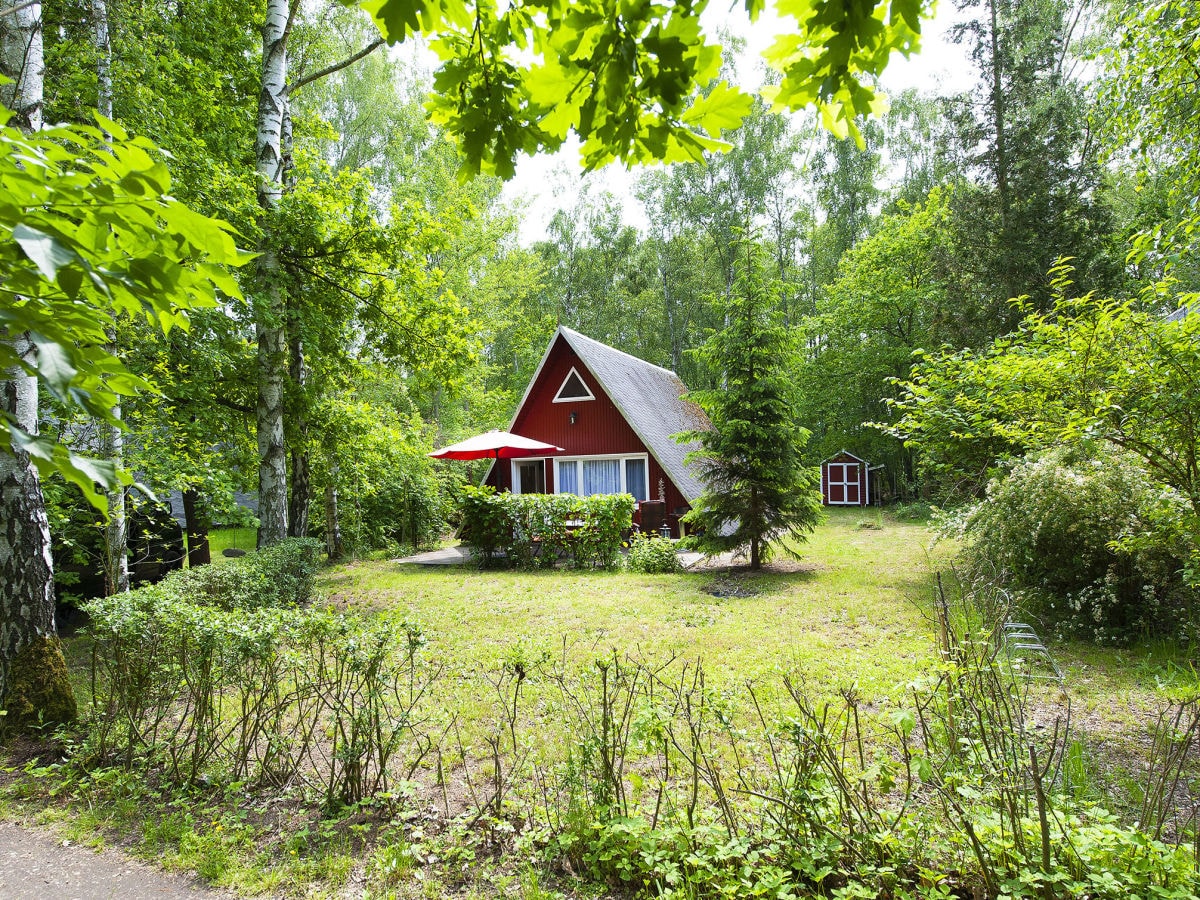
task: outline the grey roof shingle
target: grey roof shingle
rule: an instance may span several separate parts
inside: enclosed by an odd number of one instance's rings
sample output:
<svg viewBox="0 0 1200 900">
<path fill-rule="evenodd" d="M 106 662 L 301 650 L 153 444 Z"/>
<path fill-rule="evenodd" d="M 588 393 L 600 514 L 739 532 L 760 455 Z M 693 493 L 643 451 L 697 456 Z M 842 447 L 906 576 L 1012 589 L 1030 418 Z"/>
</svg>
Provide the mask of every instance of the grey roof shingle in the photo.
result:
<svg viewBox="0 0 1200 900">
<path fill-rule="evenodd" d="M 703 484 L 684 460 L 687 453 L 700 447 L 698 443 L 678 444 L 671 436 L 682 431 L 710 429 L 711 424 L 702 409 L 694 403 L 683 398 L 687 388 L 675 373 L 608 346 L 565 327 L 560 327 L 559 332 L 596 379 L 654 457 L 689 502 L 694 502 L 703 491 Z"/>
<path fill-rule="evenodd" d="M 1193 313 L 1200 314 L 1200 304 L 1195 304 L 1191 305 L 1184 305 L 1179 308 L 1165 317 L 1165 321 L 1174 322 L 1179 321 L 1183 321 L 1186 316 Z"/>
</svg>

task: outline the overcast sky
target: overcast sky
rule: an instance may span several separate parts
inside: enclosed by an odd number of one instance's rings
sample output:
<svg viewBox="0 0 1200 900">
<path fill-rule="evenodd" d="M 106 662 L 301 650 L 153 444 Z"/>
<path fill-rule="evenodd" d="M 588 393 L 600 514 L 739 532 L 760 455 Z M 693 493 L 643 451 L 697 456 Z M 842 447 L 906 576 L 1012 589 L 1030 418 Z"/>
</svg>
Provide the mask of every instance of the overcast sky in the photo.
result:
<svg viewBox="0 0 1200 900">
<path fill-rule="evenodd" d="M 585 176 L 579 163 L 578 144 L 574 142 L 556 154 L 520 158 L 516 176 L 505 187 L 503 197 L 524 215 L 519 237 L 521 244 L 528 245 L 545 237 L 545 228 L 556 210 L 572 206 L 586 183 L 596 190 L 606 190 L 626 199 L 624 217 L 627 223 L 641 228 L 644 222 L 639 203 L 631 196 L 638 169 L 629 172 L 619 164 L 612 164 L 597 172 Z M 924 24 L 922 51 L 909 60 L 895 54 L 882 79 L 883 90 L 897 93 L 911 86 L 929 92 L 940 87 L 955 91 L 967 88 L 974 80 L 962 48 L 950 42 L 947 35 L 955 17 L 954 4 L 940 3 L 937 18 Z M 743 88 L 754 89 L 762 84 L 761 54 L 781 25 L 764 17 L 752 28 L 739 1 L 730 12 L 720 13 L 721 0 L 717 0 L 705 14 L 714 30 L 721 25 L 745 38 L 748 47 L 738 60 L 738 76 Z"/>
</svg>

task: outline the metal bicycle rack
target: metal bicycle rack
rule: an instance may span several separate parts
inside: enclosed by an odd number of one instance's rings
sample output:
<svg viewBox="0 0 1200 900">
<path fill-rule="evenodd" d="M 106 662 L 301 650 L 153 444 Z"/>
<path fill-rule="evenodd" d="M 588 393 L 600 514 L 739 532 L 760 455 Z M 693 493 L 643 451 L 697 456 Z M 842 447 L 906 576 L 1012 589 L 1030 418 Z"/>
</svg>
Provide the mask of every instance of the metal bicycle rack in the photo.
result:
<svg viewBox="0 0 1200 900">
<path fill-rule="evenodd" d="M 1021 658 L 1029 664 L 1023 674 L 1027 679 L 1054 681 L 1060 684 L 1064 684 L 1064 676 L 1059 666 L 1034 629 L 1026 623 L 1009 621 L 1002 624 L 1001 645 L 1011 662 Z"/>
</svg>

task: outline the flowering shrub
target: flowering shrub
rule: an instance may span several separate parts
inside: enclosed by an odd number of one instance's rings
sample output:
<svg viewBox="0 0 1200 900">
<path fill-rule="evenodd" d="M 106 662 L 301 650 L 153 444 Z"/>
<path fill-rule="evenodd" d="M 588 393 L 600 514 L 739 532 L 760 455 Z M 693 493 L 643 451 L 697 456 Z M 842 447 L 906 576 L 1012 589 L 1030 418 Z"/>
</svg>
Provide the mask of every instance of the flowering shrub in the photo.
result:
<svg viewBox="0 0 1200 900">
<path fill-rule="evenodd" d="M 1181 576 L 1186 549 L 1186 506 L 1176 492 L 1153 481 L 1129 456 L 1087 448 L 1058 448 L 1019 462 L 1008 476 L 990 484 L 987 499 L 960 516 L 954 526 L 966 542 L 962 558 L 969 577 L 996 580 L 1010 588 L 1023 613 L 1070 634 L 1100 641 L 1118 642 L 1153 633 L 1191 639 L 1195 625 L 1194 594 Z"/>
<path fill-rule="evenodd" d="M 631 571 L 647 574 L 665 574 L 679 572 L 682 568 L 676 552 L 675 544 L 671 540 L 636 532 L 630 536 L 628 557 L 627 562 Z"/>
<path fill-rule="evenodd" d="M 463 527 L 462 536 L 486 565 L 502 556 L 519 568 L 551 567 L 559 558 L 566 558 L 580 568 L 612 568 L 619 562 L 622 536 L 631 526 L 634 500 L 629 494 L 590 496 L 498 493 L 489 487 L 467 487 L 464 492 L 462 511 Z"/>
</svg>

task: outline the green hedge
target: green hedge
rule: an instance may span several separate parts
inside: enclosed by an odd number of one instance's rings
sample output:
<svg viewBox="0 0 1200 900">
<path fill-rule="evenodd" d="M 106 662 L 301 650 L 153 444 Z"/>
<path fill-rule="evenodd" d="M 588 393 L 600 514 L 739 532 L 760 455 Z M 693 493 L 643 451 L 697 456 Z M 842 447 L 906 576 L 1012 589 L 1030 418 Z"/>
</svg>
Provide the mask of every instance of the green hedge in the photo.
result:
<svg viewBox="0 0 1200 900">
<path fill-rule="evenodd" d="M 427 716 L 422 710 L 428 687 L 440 668 L 425 661 L 420 652 L 424 640 L 419 630 L 407 623 L 358 621 L 321 608 L 222 609 L 145 589 L 95 600 L 87 604 L 95 650 L 92 669 L 92 714 L 81 756 L 96 764 L 157 771 L 172 784 L 237 781 L 277 789 L 299 787 L 331 809 L 389 789 L 397 775 L 409 779 L 432 744 L 422 729 Z"/>
<path fill-rule="evenodd" d="M 623 535 L 631 528 L 634 500 L 629 494 L 589 496 L 498 493 L 490 487 L 467 487 L 462 504 L 463 537 L 485 566 L 494 563 L 502 556 L 517 567 L 526 569 L 550 567 L 559 559 L 566 559 L 579 568 L 613 568 L 619 563 Z"/>
<path fill-rule="evenodd" d="M 93 642 L 92 709 L 84 756 L 99 763 L 157 770 L 172 783 L 232 780 L 277 788 L 297 784 L 332 807 L 357 801 L 389 787 L 398 770 L 409 778 L 430 746 L 418 708 L 439 668 L 423 661 L 421 631 L 408 623 L 358 621 L 321 608 L 300 606 L 311 598 L 320 542 L 312 539 L 290 539 L 225 565 L 212 565 L 176 572 L 156 585 L 88 602 Z"/>
<path fill-rule="evenodd" d="M 290 538 L 274 545 L 220 565 L 208 565 L 174 571 L 155 586 L 140 589 L 161 601 L 178 600 L 229 610 L 247 610 L 305 604 L 311 599 L 315 574 L 319 566 L 320 541 L 312 538 Z"/>
</svg>

